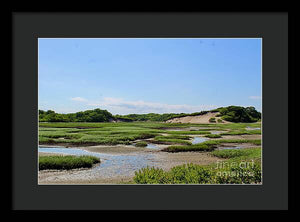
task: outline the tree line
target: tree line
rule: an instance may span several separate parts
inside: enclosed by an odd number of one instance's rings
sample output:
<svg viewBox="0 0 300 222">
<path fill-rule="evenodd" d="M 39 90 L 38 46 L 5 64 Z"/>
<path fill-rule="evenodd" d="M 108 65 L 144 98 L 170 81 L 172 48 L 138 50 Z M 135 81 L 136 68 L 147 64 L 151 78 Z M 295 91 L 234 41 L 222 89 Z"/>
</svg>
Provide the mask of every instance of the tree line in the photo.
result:
<svg viewBox="0 0 300 222">
<path fill-rule="evenodd" d="M 173 113 L 157 114 L 157 113 L 139 114 L 118 115 L 116 115 L 114 116 L 118 119 L 122 119 L 132 121 L 159 121 L 161 122 L 166 121 L 170 119 L 181 117 L 190 116 L 201 115 L 206 113 L 209 111 L 200 111 L 202 112 L 197 112 L 189 114 L 185 113 L 178 113 L 180 114 Z"/>
<path fill-rule="evenodd" d="M 89 110 L 73 113 L 65 114 L 61 114 L 54 112 L 56 111 L 49 110 L 47 111 L 39 110 L 39 121 L 42 122 L 108 122 L 112 119 L 114 119 L 113 115 L 109 112 L 107 110 L 95 109 L 93 110 Z"/>
<path fill-rule="evenodd" d="M 42 122 L 99 122 L 122 121 L 130 122 L 135 121 L 156 121 L 163 122 L 171 119 L 180 117 L 201 115 L 205 114 L 209 112 L 220 112 L 217 116 L 221 116 L 222 119 L 232 122 L 255 122 L 261 119 L 261 113 L 259 112 L 253 107 L 227 106 L 229 107 L 221 107 L 214 110 L 197 112 L 189 114 L 183 113 L 175 114 L 177 113 L 171 113 L 159 114 L 155 113 L 141 114 L 115 115 L 113 115 L 106 110 L 96 109 L 92 110 L 88 110 L 74 113 L 64 114 L 56 113 L 55 111 L 49 110 L 47 111 L 39 110 L 39 121 Z"/>
<path fill-rule="evenodd" d="M 232 106 L 227 106 L 229 107 L 221 107 L 213 111 L 216 111 L 221 112 L 216 116 L 221 116 L 221 118 L 227 121 L 234 122 L 256 122 L 261 119 L 261 113 L 257 111 L 254 107 L 250 106 L 251 107 Z"/>
</svg>

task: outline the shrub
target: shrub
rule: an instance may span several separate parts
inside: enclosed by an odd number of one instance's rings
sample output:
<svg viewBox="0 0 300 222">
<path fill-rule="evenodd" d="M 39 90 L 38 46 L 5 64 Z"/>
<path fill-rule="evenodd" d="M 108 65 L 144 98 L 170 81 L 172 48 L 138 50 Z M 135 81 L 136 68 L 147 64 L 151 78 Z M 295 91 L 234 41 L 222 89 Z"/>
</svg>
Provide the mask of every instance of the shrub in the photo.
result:
<svg viewBox="0 0 300 222">
<path fill-rule="evenodd" d="M 261 181 L 261 166 L 258 164 L 253 164 L 253 166 L 243 167 L 238 166 L 234 167 L 232 167 L 227 171 L 218 171 L 216 174 L 214 179 L 216 184 L 245 184 L 260 183 Z"/>
<path fill-rule="evenodd" d="M 170 182 L 170 183 L 175 184 L 205 184 L 210 182 L 212 174 L 212 172 L 208 169 L 202 166 L 193 164 L 189 163 L 191 164 L 186 164 L 179 166 L 173 167 L 168 174 Z"/>
<path fill-rule="evenodd" d="M 55 113 L 55 111 L 49 110 L 47 111 L 39 110 L 39 121 L 42 122 L 107 122 L 114 118 L 112 114 L 106 110 L 102 110 L 97 108 L 97 109 L 92 110 L 88 110 L 81 112 L 71 113 L 67 114 L 63 114 Z"/>
<path fill-rule="evenodd" d="M 135 173 L 134 179 L 133 179 L 135 183 L 142 184 L 163 184 L 168 183 L 169 179 L 166 172 L 165 172 L 161 169 L 152 167 L 152 168 L 147 167 L 145 168 L 144 168 Z"/>
<path fill-rule="evenodd" d="M 169 171 L 165 171 L 161 169 L 152 167 L 152 168 L 147 167 L 142 169 L 135 173 L 134 182 L 138 184 L 242 184 L 261 183 L 261 166 L 258 164 L 253 164 L 253 166 L 247 167 L 235 166 L 237 167 L 231 167 L 226 171 L 215 170 L 207 167 L 190 163 L 174 167 Z"/>
<path fill-rule="evenodd" d="M 209 122 L 215 123 L 216 122 L 216 118 L 214 117 L 213 117 L 209 119 Z"/>
<path fill-rule="evenodd" d="M 224 120 L 232 122 L 255 122 L 261 119 L 261 113 L 257 111 L 256 110 L 254 107 L 246 107 L 246 108 L 239 106 L 230 106 L 226 107 L 221 107 L 217 109 L 220 113 L 221 118 Z"/>
<path fill-rule="evenodd" d="M 211 173 L 209 169 L 207 169 L 202 166 L 193 164 L 185 164 L 183 165 L 174 167 L 168 172 L 161 169 L 152 167 L 152 168 L 147 167 L 142 169 L 135 173 L 134 182 L 140 184 L 201 184 L 208 183 L 211 177 Z"/>
</svg>

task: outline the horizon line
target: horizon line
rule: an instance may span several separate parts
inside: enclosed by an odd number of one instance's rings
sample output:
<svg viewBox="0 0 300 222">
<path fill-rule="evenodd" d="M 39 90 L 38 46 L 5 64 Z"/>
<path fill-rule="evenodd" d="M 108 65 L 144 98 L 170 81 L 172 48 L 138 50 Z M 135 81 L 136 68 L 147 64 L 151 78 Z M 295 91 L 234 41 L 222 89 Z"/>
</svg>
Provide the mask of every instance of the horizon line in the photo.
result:
<svg viewBox="0 0 300 222">
<path fill-rule="evenodd" d="M 38 111 L 45 111 L 45 112 L 49 111 L 53 111 L 58 114 L 72 114 L 80 112 L 90 111 L 98 109 L 106 111 L 110 113 L 115 116 L 116 115 L 126 116 L 127 115 L 139 115 L 156 114 L 162 115 L 165 114 L 191 114 L 203 112 L 210 112 L 212 111 L 220 108 L 233 106 L 246 108 L 249 107 L 254 107 L 258 112 L 262 113 L 262 112 L 258 110 L 255 106 L 248 106 L 234 105 L 231 105 L 227 106 L 220 106 L 220 107 L 209 110 L 200 110 L 196 112 L 186 112 L 174 113 L 170 112 L 158 113 L 153 112 L 143 113 L 138 113 L 120 114 L 112 114 L 109 110 L 105 109 L 98 108 L 82 110 L 83 111 L 71 112 L 65 112 L 67 113 L 61 112 L 56 112 L 55 110 L 49 109 L 46 110 L 42 109 L 38 109 Z"/>
</svg>

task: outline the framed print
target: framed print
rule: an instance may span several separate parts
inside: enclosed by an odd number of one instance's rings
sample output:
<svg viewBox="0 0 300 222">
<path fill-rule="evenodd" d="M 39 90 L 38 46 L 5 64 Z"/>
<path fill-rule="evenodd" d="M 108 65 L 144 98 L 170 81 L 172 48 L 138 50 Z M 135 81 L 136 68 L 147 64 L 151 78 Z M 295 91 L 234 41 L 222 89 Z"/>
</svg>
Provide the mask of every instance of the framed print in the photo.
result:
<svg viewBox="0 0 300 222">
<path fill-rule="evenodd" d="M 17 13 L 13 14 L 13 116 L 14 120 L 13 169 L 13 209 L 61 210 L 286 210 L 288 205 L 288 81 L 288 14 L 284 12 L 272 13 L 174 13 Z M 105 201 L 97 201 L 98 197 Z"/>
</svg>

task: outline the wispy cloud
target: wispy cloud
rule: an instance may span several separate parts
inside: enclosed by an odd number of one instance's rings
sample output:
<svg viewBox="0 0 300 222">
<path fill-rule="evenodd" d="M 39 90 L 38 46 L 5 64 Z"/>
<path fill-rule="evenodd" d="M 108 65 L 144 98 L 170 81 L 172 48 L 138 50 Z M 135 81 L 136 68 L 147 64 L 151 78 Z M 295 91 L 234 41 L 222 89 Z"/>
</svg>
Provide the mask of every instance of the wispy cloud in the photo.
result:
<svg viewBox="0 0 300 222">
<path fill-rule="evenodd" d="M 260 96 L 249 96 L 249 99 L 257 100 L 261 100 L 263 98 Z"/>
<path fill-rule="evenodd" d="M 72 99 L 76 101 L 85 102 L 87 106 L 92 107 L 98 107 L 103 109 L 107 109 L 109 111 L 115 114 L 143 113 L 187 113 L 198 112 L 204 110 L 208 110 L 213 109 L 218 107 L 214 105 L 197 105 L 175 104 L 167 104 L 163 103 L 147 102 L 142 100 L 134 101 L 130 101 L 119 98 L 106 97 L 98 101 L 89 101 L 80 97 L 76 97 Z"/>
<path fill-rule="evenodd" d="M 84 98 L 80 97 L 75 97 L 71 98 L 72 101 L 83 102 L 88 102 L 88 100 Z"/>
</svg>

